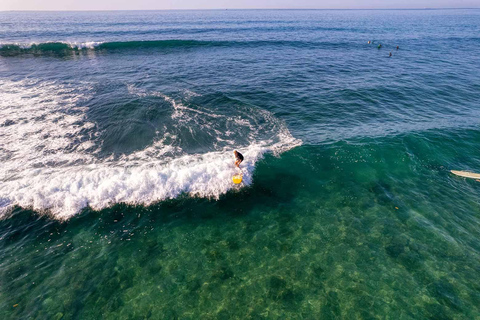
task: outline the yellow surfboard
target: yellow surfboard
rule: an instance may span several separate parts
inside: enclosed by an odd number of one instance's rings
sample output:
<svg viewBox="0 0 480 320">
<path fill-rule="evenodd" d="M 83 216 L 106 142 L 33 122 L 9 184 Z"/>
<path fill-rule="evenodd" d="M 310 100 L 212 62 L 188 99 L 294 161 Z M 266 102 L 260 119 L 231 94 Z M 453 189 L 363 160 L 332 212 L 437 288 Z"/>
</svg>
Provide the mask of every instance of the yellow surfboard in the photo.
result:
<svg viewBox="0 0 480 320">
<path fill-rule="evenodd" d="M 451 173 L 455 174 L 455 175 L 467 178 L 480 179 L 480 174 L 476 173 L 469 172 L 465 171 L 461 171 L 451 170 Z"/>
<path fill-rule="evenodd" d="M 243 178 L 241 173 L 237 173 L 239 174 L 235 174 L 232 179 L 234 184 L 240 184 L 242 182 L 242 178 Z"/>
</svg>

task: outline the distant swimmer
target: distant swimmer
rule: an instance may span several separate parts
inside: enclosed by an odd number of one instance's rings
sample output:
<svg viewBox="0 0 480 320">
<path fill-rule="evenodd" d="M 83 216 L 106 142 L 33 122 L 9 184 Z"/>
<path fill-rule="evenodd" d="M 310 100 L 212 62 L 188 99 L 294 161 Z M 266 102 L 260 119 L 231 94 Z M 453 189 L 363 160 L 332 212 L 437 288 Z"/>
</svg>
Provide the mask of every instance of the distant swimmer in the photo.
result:
<svg viewBox="0 0 480 320">
<path fill-rule="evenodd" d="M 240 164 L 244 159 L 243 155 L 236 150 L 234 150 L 235 160 L 236 158 L 235 165 L 236 167 L 237 165 L 238 169 Z"/>
<path fill-rule="evenodd" d="M 390 58 L 392 56 L 392 52 L 390 52 L 389 55 Z"/>
<path fill-rule="evenodd" d="M 382 46 L 380 43 L 378 46 L 378 48 L 379 50 Z"/>
<path fill-rule="evenodd" d="M 371 41 L 368 41 L 368 44 L 371 44 Z"/>
<path fill-rule="evenodd" d="M 399 46 L 398 47 L 397 45 L 396 50 L 399 50 Z"/>
</svg>

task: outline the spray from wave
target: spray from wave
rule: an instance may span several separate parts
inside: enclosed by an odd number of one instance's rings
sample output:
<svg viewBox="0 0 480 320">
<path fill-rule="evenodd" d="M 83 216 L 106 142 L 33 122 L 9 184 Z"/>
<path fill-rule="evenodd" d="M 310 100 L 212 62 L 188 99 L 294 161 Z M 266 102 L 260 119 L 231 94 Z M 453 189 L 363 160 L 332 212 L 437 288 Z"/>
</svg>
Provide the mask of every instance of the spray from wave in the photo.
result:
<svg viewBox="0 0 480 320">
<path fill-rule="evenodd" d="M 33 43 L 6 43 L 0 44 L 0 56 L 14 56 L 24 54 L 31 54 L 38 55 L 51 53 L 52 54 L 68 54 L 77 52 L 80 50 L 92 50 L 102 44 L 102 42 L 95 42 L 55 42 Z"/>
<path fill-rule="evenodd" d="M 92 109 L 102 109 L 94 104 L 97 93 L 94 85 L 86 83 L 64 84 L 31 80 L 0 82 L 0 113 L 3 121 L 0 125 L 0 145 L 2 165 L 0 169 L 0 215 L 5 216 L 13 206 L 28 207 L 40 212 L 48 213 L 57 219 L 67 219 L 87 206 L 97 210 L 119 203 L 148 205 L 158 201 L 177 197 L 182 194 L 193 196 L 216 198 L 234 188 L 231 178 L 234 172 L 232 150 L 239 147 L 246 158 L 243 164 L 244 186 L 251 184 L 255 163 L 267 152 L 280 153 L 302 143 L 291 135 L 285 125 L 266 111 L 250 106 L 231 106 L 233 102 L 223 97 L 213 103 L 228 104 L 217 108 L 203 106 L 204 96 L 191 92 L 182 92 L 183 99 L 175 98 L 157 91 L 147 91 L 131 85 L 124 85 L 130 101 L 137 99 L 144 104 L 135 114 L 143 113 L 150 115 L 148 124 L 155 127 L 155 136 L 144 146 L 123 152 L 108 148 L 108 141 L 115 130 L 111 123 L 105 124 L 104 119 L 91 116 Z M 110 118 L 115 118 L 115 111 L 124 116 L 125 109 L 104 107 Z M 150 116 L 153 109 L 162 109 L 161 119 Z M 118 126 L 123 127 L 132 120 L 129 114 Z M 147 123 L 140 121 L 131 136 L 135 137 L 135 131 Z"/>
</svg>

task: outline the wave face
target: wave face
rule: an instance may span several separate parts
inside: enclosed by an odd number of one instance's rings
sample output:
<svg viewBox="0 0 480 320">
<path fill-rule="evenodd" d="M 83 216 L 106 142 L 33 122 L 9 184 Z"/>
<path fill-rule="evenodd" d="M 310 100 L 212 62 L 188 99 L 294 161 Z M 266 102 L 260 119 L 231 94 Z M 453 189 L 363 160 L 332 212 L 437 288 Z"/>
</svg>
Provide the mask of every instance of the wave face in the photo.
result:
<svg viewBox="0 0 480 320">
<path fill-rule="evenodd" d="M 244 154 L 245 160 L 242 167 L 244 177 L 242 186 L 250 185 L 255 164 L 265 152 L 279 153 L 302 143 L 291 136 L 285 125 L 268 112 L 233 100 L 223 95 L 207 98 L 226 107 L 216 109 L 202 106 L 205 97 L 190 91 L 180 93 L 174 98 L 157 91 L 148 92 L 131 85 L 112 86 L 118 100 L 110 101 L 104 97 L 110 97 L 111 86 L 96 86 L 89 83 L 64 84 L 34 80 L 4 81 L 0 82 L 1 103 L 0 148 L 2 152 L 0 175 L 2 182 L 0 186 L 0 207 L 4 215 L 14 206 L 29 207 L 41 212 L 47 212 L 59 219 L 67 219 L 87 206 L 98 210 L 119 202 L 144 205 L 185 194 L 195 196 L 216 198 L 237 186 L 230 180 L 235 171 L 232 152 L 236 147 Z"/>
<path fill-rule="evenodd" d="M 13 56 L 27 54 L 37 55 L 54 54 L 74 54 L 89 50 L 106 50 L 127 49 L 150 48 L 164 48 L 187 47 L 210 46 L 221 46 L 228 45 L 228 42 L 210 41 L 178 40 L 162 40 L 158 41 L 137 41 L 115 42 L 66 42 L 56 41 L 40 43 L 27 43 L 23 44 L 19 43 L 8 43 L 0 44 L 0 55 L 5 56 Z"/>
<path fill-rule="evenodd" d="M 100 41 L 78 42 L 55 42 L 57 41 L 38 43 L 8 43 L 0 44 L 0 56 L 9 57 L 7 56 L 30 55 L 38 56 L 45 55 L 69 55 L 86 53 L 94 51 L 103 53 L 111 51 L 124 50 L 147 49 L 173 49 L 211 47 L 242 47 L 247 48 L 279 46 L 310 48 L 348 48 L 348 43 L 311 42 L 307 41 L 270 40 L 254 41 L 208 41 L 190 40 L 173 39 L 169 40 L 131 41 L 124 41 L 104 42 Z"/>
</svg>

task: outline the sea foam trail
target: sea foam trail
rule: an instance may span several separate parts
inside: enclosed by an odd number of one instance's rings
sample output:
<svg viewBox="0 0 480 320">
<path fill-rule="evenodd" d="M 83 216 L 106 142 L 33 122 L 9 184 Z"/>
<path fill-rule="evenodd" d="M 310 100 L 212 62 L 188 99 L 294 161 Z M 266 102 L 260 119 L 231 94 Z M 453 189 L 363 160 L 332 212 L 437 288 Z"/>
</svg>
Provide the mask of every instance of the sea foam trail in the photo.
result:
<svg viewBox="0 0 480 320">
<path fill-rule="evenodd" d="M 4 99 L 0 103 L 0 114 L 4 120 L 0 125 L 0 148 L 2 152 L 2 166 L 0 170 L 0 216 L 7 217 L 10 210 L 15 206 L 30 208 L 61 220 L 68 219 L 87 206 L 97 210 L 119 203 L 148 205 L 160 201 L 177 197 L 182 194 L 211 198 L 217 198 L 232 189 L 250 185 L 256 162 L 267 152 L 279 153 L 298 145 L 302 142 L 292 137 L 285 126 L 280 128 L 273 140 L 252 141 L 241 150 L 245 157 L 242 167 L 243 183 L 239 186 L 232 183 L 232 175 L 238 171 L 234 166 L 232 149 L 227 144 L 222 150 L 200 154 L 176 154 L 171 158 L 161 157 L 163 150 L 169 150 L 170 145 L 162 145 L 161 140 L 131 154 L 117 158 L 98 158 L 98 134 L 95 123 L 89 122 L 85 115 L 86 109 L 78 106 L 92 93 L 90 85 L 64 85 L 29 80 L 16 82 L 6 81 L 0 82 L 0 91 Z M 181 121 L 188 121 L 190 109 L 159 93 L 157 95 L 170 102 L 173 109 L 172 118 L 179 117 L 179 112 L 183 112 Z M 129 87 L 137 95 L 146 95 Z M 190 111 L 198 116 L 199 109 Z"/>
</svg>

